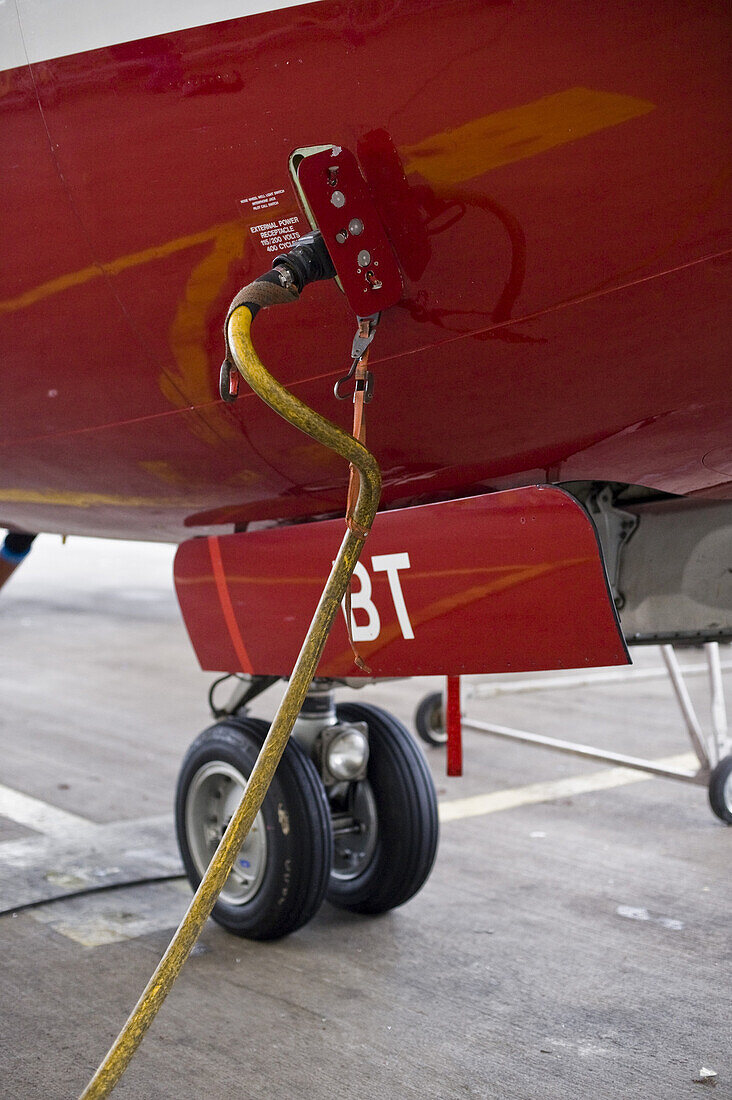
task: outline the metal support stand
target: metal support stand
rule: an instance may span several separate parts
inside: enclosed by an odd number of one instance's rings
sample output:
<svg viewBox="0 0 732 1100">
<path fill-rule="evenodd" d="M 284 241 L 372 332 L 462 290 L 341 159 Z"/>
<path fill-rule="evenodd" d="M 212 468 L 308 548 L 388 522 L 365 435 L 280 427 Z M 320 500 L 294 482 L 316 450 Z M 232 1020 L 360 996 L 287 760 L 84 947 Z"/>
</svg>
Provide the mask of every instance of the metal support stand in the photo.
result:
<svg viewBox="0 0 732 1100">
<path fill-rule="evenodd" d="M 724 821 L 732 823 L 732 749 L 726 710 L 719 643 L 710 641 L 704 645 L 706 669 L 695 667 L 687 672 L 707 671 L 709 679 L 710 701 L 710 731 L 706 733 L 695 711 L 673 645 L 661 645 L 662 656 L 699 765 L 695 771 L 686 771 L 661 765 L 647 759 L 602 750 L 583 744 L 558 739 L 463 716 L 462 728 L 489 734 L 509 741 L 543 747 L 570 755 L 645 772 L 657 776 L 708 787 L 713 811 Z M 618 674 L 599 671 L 595 674 L 582 672 L 579 677 L 571 675 L 517 682 L 516 690 L 545 690 L 558 687 L 582 686 L 622 679 Z M 646 679 L 658 674 L 647 669 L 628 675 L 627 679 Z M 437 738 L 424 735 L 417 721 L 417 730 L 423 738 L 433 744 L 438 744 Z M 473 697 L 488 694 L 479 685 L 473 689 Z M 434 698 L 430 695 L 423 703 L 433 700 L 433 711 L 438 714 Z"/>
<path fill-rule="evenodd" d="M 673 646 L 665 645 L 660 648 L 694 750 L 699 761 L 699 767 L 694 773 L 658 766 L 649 760 L 597 749 L 582 744 L 566 741 L 464 717 L 462 726 L 517 742 L 541 746 L 572 755 L 647 772 L 651 774 L 704 786 L 708 784 L 711 771 L 730 750 L 719 647 L 719 643 L 711 642 L 704 646 L 709 671 L 711 702 L 711 733 L 706 737 L 694 708 Z"/>
<path fill-rule="evenodd" d="M 711 736 L 705 736 L 690 699 L 674 649 L 673 645 L 663 645 L 661 649 L 663 658 L 694 749 L 700 762 L 701 770 L 707 777 L 711 771 L 730 750 L 727 719 L 718 642 L 711 642 L 704 645 L 709 670 L 711 709 Z"/>
</svg>

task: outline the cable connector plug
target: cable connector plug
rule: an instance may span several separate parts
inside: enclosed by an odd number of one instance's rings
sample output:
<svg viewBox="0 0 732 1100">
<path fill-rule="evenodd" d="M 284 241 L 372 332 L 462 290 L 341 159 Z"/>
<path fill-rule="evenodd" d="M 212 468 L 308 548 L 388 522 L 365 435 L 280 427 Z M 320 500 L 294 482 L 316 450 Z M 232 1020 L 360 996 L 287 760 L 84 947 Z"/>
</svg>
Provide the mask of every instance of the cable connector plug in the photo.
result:
<svg viewBox="0 0 732 1100">
<path fill-rule="evenodd" d="M 336 272 L 321 233 L 314 231 L 297 240 L 288 254 L 275 257 L 272 267 L 278 271 L 283 268 L 291 273 L 294 283 L 300 293 L 307 284 L 336 277 Z"/>
</svg>

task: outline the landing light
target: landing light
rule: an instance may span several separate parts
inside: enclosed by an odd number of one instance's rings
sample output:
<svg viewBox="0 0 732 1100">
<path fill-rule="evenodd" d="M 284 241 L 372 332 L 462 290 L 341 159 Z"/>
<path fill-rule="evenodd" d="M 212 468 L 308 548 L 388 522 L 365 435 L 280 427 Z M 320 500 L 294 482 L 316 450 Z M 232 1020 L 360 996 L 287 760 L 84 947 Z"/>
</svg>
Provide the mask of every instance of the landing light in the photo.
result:
<svg viewBox="0 0 732 1100">
<path fill-rule="evenodd" d="M 356 729 L 350 728 L 335 736 L 326 749 L 326 765 L 331 774 L 338 780 L 347 781 L 355 779 L 364 770 L 368 760 L 369 750 L 368 740 L 365 734 Z"/>
</svg>

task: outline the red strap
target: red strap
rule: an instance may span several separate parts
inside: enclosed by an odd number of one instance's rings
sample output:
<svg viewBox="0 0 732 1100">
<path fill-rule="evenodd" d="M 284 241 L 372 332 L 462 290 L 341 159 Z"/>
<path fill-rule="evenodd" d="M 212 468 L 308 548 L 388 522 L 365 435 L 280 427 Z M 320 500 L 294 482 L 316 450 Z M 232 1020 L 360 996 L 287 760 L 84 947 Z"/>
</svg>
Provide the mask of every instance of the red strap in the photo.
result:
<svg viewBox="0 0 732 1100">
<path fill-rule="evenodd" d="M 365 412 L 365 383 L 368 373 L 368 368 L 369 349 L 367 349 L 355 370 L 355 376 L 356 388 L 354 392 L 354 414 L 352 434 L 355 439 L 365 444 L 366 435 Z M 346 523 L 353 531 L 353 513 L 356 505 L 360 483 L 360 476 L 356 468 L 350 463 L 349 474 L 349 481 L 346 511 Z"/>
<path fill-rule="evenodd" d="M 354 414 L 352 436 L 361 443 L 365 443 L 366 431 L 365 414 L 366 381 L 368 374 L 369 347 L 355 368 Z M 355 522 L 353 516 L 360 486 L 360 476 L 356 468 L 350 463 L 345 522 L 348 528 L 358 537 L 365 538 L 369 531 Z M 367 674 L 371 674 L 371 669 L 367 666 L 354 641 L 352 634 L 352 609 L 351 605 L 352 583 L 350 579 L 345 596 L 345 607 L 348 638 L 354 657 L 354 662 L 359 669 Z M 368 321 L 362 321 L 361 326 L 366 325 L 366 336 L 368 333 Z"/>
</svg>

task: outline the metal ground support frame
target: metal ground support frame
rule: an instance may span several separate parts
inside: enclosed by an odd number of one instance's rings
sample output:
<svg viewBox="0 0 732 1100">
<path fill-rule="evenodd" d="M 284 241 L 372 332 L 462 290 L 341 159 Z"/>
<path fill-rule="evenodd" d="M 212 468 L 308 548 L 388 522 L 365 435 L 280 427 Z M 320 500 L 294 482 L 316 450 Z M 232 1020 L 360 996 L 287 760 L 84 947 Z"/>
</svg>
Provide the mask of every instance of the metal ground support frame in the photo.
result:
<svg viewBox="0 0 732 1100">
<path fill-rule="evenodd" d="M 712 642 L 704 645 L 708 665 L 711 709 L 711 735 L 706 737 L 693 708 L 673 646 L 669 645 L 661 646 L 662 655 L 695 752 L 700 762 L 700 774 L 707 776 L 732 749 L 729 733 L 722 677 L 722 669 L 718 643 Z"/>
<path fill-rule="evenodd" d="M 586 745 L 545 736 L 463 716 L 462 727 L 513 741 L 543 747 L 582 758 L 599 761 L 701 786 L 709 786 L 716 770 L 728 758 L 732 748 L 729 733 L 723 687 L 719 643 L 711 642 L 704 644 L 706 668 L 697 666 L 682 671 L 672 645 L 661 645 L 662 656 L 695 753 L 699 761 L 698 769 L 692 772 L 659 766 L 650 760 L 602 750 Z M 708 672 L 711 707 L 711 730 L 705 733 L 692 704 L 684 679 L 684 674 Z M 629 677 L 615 672 L 597 672 L 525 681 L 519 691 L 558 686 L 582 686 L 587 684 L 619 681 Z M 474 698 L 486 697 L 491 691 L 480 684 L 475 684 L 468 696 Z M 632 679 L 647 679 L 658 674 L 649 670 L 639 670 Z"/>
</svg>

